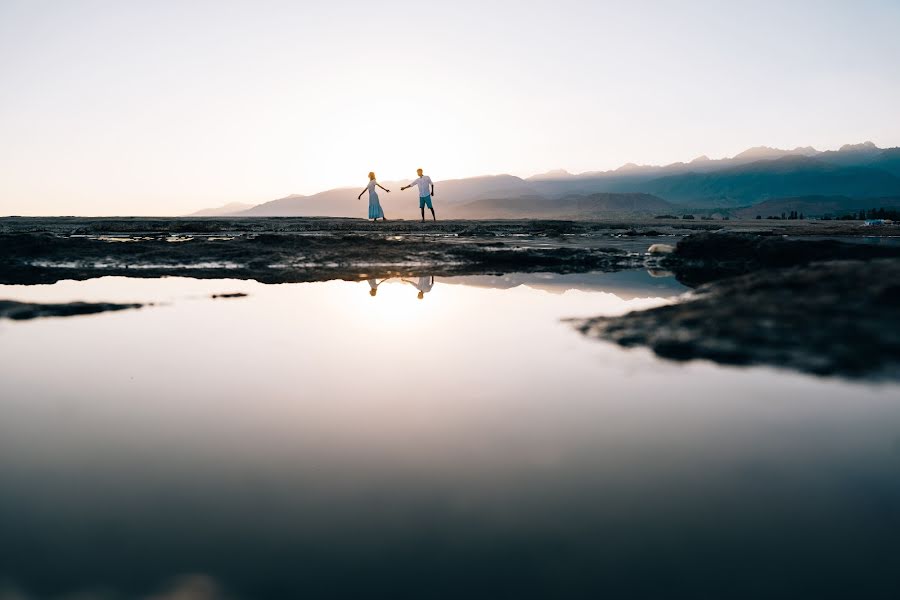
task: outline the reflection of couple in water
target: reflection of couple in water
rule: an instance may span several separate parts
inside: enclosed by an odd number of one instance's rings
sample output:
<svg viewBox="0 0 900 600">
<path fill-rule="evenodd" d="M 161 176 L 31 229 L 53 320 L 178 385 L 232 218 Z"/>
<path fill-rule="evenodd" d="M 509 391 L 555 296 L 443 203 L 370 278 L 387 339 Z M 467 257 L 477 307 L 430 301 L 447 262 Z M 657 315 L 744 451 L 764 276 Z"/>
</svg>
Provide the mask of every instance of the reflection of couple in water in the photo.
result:
<svg viewBox="0 0 900 600">
<path fill-rule="evenodd" d="M 418 178 L 408 185 L 401 188 L 401 192 L 416 185 L 419 189 L 419 203 L 423 223 L 425 220 L 425 215 L 424 210 L 426 206 L 430 209 L 434 220 L 436 221 L 436 217 L 432 201 L 432 197 L 434 194 L 434 185 L 430 177 L 424 174 L 421 168 L 417 170 Z M 366 188 L 363 189 L 358 196 L 358 201 L 367 190 L 369 194 L 369 203 L 368 218 L 374 221 L 378 219 L 386 220 L 376 189 L 377 187 L 390 194 L 390 190 L 385 188 L 378 183 L 374 172 L 368 173 L 369 181 Z"/>
<path fill-rule="evenodd" d="M 434 276 L 420 276 L 416 282 L 404 279 L 400 280 L 413 286 L 418 289 L 418 299 L 424 299 L 425 293 L 430 292 L 434 284 Z"/>
<path fill-rule="evenodd" d="M 425 294 L 433 289 L 434 281 L 434 276 L 420 276 L 416 282 L 401 278 L 402 282 L 415 286 L 418 291 L 417 296 L 419 300 L 424 299 Z M 390 279 L 390 278 L 383 279 L 379 282 L 374 278 L 368 278 L 367 281 L 370 286 L 369 296 L 375 297 L 377 293 L 377 289 L 381 284 Z"/>
</svg>

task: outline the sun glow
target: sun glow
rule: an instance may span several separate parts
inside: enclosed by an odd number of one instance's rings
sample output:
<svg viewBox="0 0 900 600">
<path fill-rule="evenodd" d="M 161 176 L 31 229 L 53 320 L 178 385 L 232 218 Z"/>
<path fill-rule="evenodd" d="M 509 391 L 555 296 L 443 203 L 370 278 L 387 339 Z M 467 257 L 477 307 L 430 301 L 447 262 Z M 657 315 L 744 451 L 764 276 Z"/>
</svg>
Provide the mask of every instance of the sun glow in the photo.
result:
<svg viewBox="0 0 900 600">
<path fill-rule="evenodd" d="M 355 319 L 360 321 L 359 326 L 363 329 L 374 333 L 389 332 L 398 328 L 416 328 L 426 318 L 440 318 L 440 309 L 444 303 L 440 295 L 424 294 L 422 299 L 418 299 L 418 290 L 413 284 L 418 278 L 405 278 L 406 282 L 399 277 L 386 280 L 376 279 L 376 294 L 372 295 L 372 285 L 367 281 L 358 284 L 359 294 L 345 299 L 352 305 L 350 309 Z"/>
<path fill-rule="evenodd" d="M 339 110 L 331 114 L 340 114 L 340 119 L 323 119 L 307 134 L 316 140 L 320 157 L 333 157 L 330 161 L 316 162 L 315 173 L 306 173 L 306 179 L 321 179 L 325 188 L 325 181 L 344 181 L 352 185 L 357 179 L 360 186 L 364 185 L 368 171 L 374 171 L 380 181 L 394 181 L 414 178 L 416 169 L 422 167 L 431 175 L 444 179 L 464 176 L 468 173 L 459 163 L 471 138 L 466 132 L 472 125 L 466 123 L 467 115 L 463 112 L 450 112 L 433 103 L 416 102 L 405 88 L 400 93 L 388 92 L 371 99 L 362 100 L 353 98 L 343 102 Z"/>
<path fill-rule="evenodd" d="M 258 203 L 286 196 L 364 184 L 370 170 L 383 181 L 412 178 L 418 166 L 437 180 L 505 173 L 525 177 L 557 167 L 578 172 L 615 168 L 626 162 L 664 164 L 701 155 L 731 156 L 753 145 L 837 147 L 849 141 L 870 139 L 882 147 L 898 143 L 900 120 L 894 118 L 900 86 L 889 74 L 898 52 L 897 3 L 882 0 L 880 10 L 859 10 L 855 3 L 832 3 L 809 20 L 808 9 L 795 2 L 697 8 L 681 3 L 658 3 L 651 12 L 639 3 L 586 1 L 529 3 L 526 11 L 514 3 L 390 1 L 373 6 L 357 0 L 317 3 L 279 2 L 263 11 L 253 2 L 231 2 L 225 11 L 213 2 L 107 2 L 99 13 L 90 2 L 72 0 L 45 11 L 41 3 L 0 1 L 0 68 L 5 93 L 0 100 L 0 215 L 178 215 L 231 202 Z M 859 90 L 866 90 L 867 110 L 857 110 Z M 779 93 L 760 98 L 759 89 L 779 89 Z"/>
</svg>

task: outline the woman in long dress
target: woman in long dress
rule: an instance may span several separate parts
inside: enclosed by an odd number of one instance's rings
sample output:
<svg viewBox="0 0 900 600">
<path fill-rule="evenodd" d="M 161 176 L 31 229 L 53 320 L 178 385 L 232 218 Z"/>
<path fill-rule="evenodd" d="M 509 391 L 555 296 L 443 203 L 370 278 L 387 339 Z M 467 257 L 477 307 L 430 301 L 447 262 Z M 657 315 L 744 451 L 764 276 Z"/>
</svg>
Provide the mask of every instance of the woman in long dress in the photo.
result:
<svg viewBox="0 0 900 600">
<path fill-rule="evenodd" d="M 371 277 L 366 279 L 370 286 L 369 292 L 370 296 L 375 297 L 376 296 L 378 287 L 390 278 L 384 278 L 380 283 L 373 277 Z"/>
<path fill-rule="evenodd" d="M 369 194 L 369 206 L 368 217 L 374 221 L 380 218 L 385 221 L 387 220 L 380 204 L 379 198 L 375 189 L 376 186 L 388 193 L 391 191 L 377 183 L 375 173 L 370 171 L 368 186 L 358 194 L 358 200 L 361 199 L 362 194 L 368 190 Z"/>
</svg>

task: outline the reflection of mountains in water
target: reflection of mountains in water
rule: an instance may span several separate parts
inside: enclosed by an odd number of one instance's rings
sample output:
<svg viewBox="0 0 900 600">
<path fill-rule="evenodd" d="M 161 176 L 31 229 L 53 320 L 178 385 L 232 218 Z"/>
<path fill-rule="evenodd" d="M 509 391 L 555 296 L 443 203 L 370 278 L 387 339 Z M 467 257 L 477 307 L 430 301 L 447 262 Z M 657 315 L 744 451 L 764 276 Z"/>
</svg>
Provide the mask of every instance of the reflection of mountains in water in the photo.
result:
<svg viewBox="0 0 900 600">
<path fill-rule="evenodd" d="M 483 275 L 440 278 L 441 284 L 457 284 L 498 289 L 508 289 L 522 285 L 560 295 L 568 290 L 599 291 L 611 293 L 625 300 L 637 298 L 654 297 L 668 298 L 682 294 L 690 289 L 677 281 L 673 276 L 666 274 L 655 275 L 645 270 L 608 273 L 589 273 L 567 274 L 541 273 L 516 273 L 501 275 Z"/>
</svg>

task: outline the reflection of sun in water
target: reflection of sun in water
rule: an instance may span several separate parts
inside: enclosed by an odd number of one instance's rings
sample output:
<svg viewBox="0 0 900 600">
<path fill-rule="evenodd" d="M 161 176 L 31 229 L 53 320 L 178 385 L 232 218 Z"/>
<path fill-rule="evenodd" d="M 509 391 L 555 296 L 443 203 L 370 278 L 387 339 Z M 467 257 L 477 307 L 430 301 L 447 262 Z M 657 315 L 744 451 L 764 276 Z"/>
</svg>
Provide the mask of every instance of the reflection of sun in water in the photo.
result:
<svg viewBox="0 0 900 600">
<path fill-rule="evenodd" d="M 358 285 L 360 292 L 355 303 L 359 316 L 365 320 L 365 328 L 371 330 L 404 328 L 417 326 L 429 311 L 434 316 L 434 311 L 428 310 L 434 299 L 429 292 L 422 300 L 417 299 L 418 291 L 414 286 L 404 282 L 399 278 L 393 278 L 386 281 L 378 279 L 379 283 L 375 297 L 370 295 L 371 285 L 367 282 L 362 282 Z"/>
</svg>

